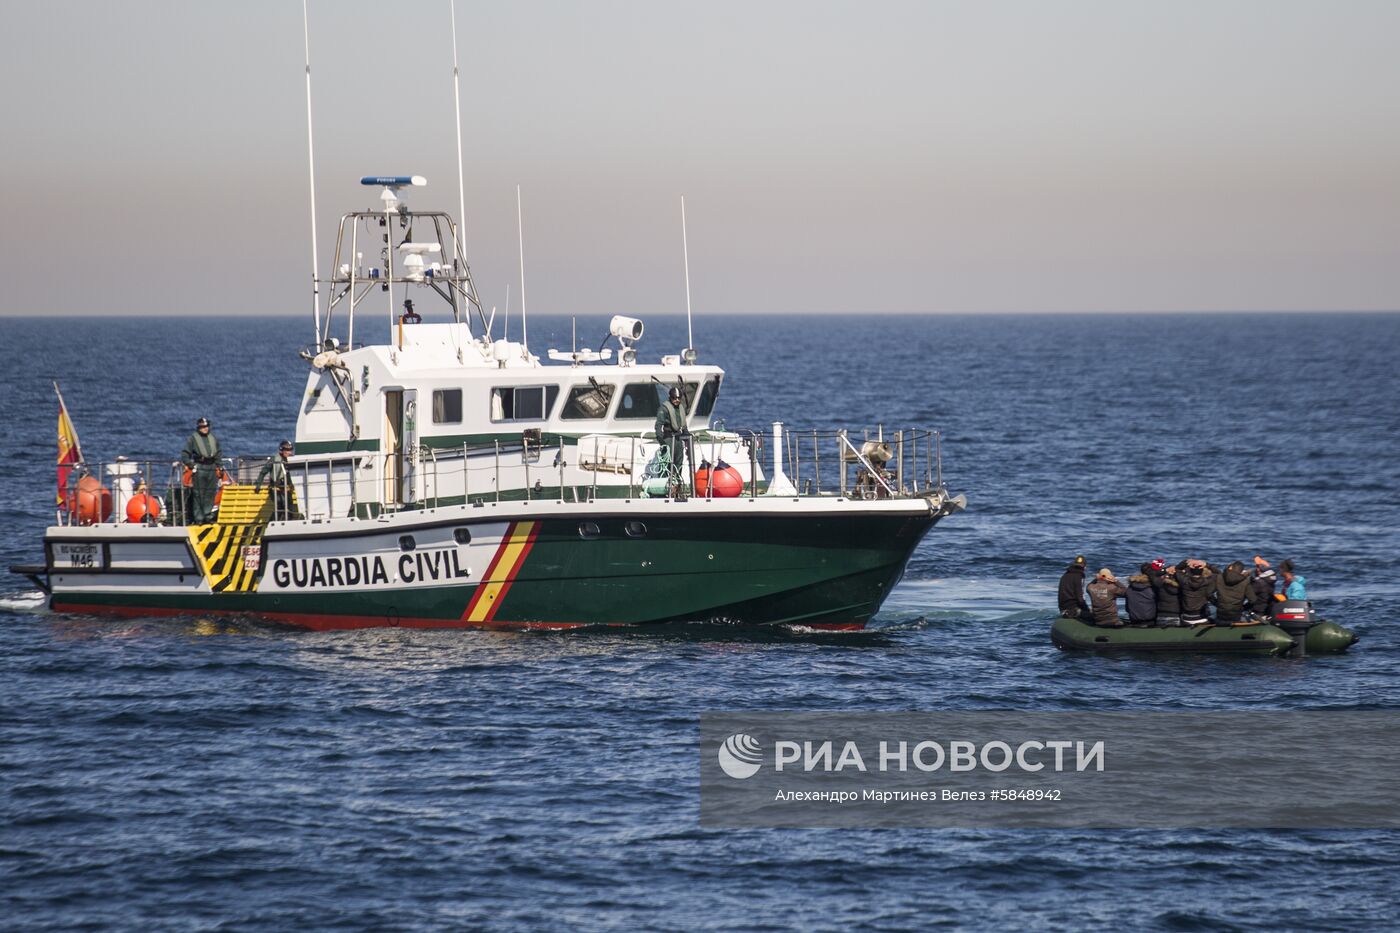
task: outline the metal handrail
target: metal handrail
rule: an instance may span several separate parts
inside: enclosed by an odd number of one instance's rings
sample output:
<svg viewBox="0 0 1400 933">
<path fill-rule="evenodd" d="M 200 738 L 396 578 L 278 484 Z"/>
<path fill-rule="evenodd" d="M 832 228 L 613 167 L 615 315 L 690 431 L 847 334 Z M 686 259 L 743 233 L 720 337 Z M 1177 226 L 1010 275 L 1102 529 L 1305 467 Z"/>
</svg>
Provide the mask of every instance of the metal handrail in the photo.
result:
<svg viewBox="0 0 1400 933">
<path fill-rule="evenodd" d="M 508 497 L 540 498 L 531 483 L 548 465 L 515 460 L 518 448 L 497 438 L 438 449 L 421 444 L 415 467 L 403 452 L 343 452 L 295 459 L 287 464 L 300 515 L 279 516 L 315 521 L 353 517 L 364 518 L 406 508 L 441 508 L 445 503 L 502 502 Z M 847 429 L 779 429 L 788 435 L 776 440 L 798 496 L 880 497 L 900 498 L 944 494 L 940 430 L 903 429 L 887 433 L 879 426 L 863 435 L 887 440 L 893 456 L 883 463 L 864 454 Z M 160 504 L 159 525 L 188 525 L 191 488 L 183 485 L 184 466 L 177 460 L 117 460 L 74 463 L 55 514 L 58 525 L 75 525 L 85 521 L 77 507 L 80 481 L 92 476 L 107 493 L 98 495 L 108 506 L 99 523 L 112 524 L 126 522 L 125 505 L 135 493 L 137 476 Z M 584 452 L 587 442 L 562 435 L 542 437 L 539 445 L 557 450 L 558 501 L 597 501 L 600 495 L 639 496 L 638 471 L 650 457 L 656 441 L 644 432 L 627 438 L 625 450 L 620 436 L 603 452 L 606 438 L 594 436 L 591 460 Z M 724 457 L 747 456 L 749 471 L 741 494 L 753 499 L 769 490 L 776 453 L 758 429 L 699 432 L 685 444 L 686 467 L 677 466 L 676 483 L 693 496 L 700 452 L 714 468 Z M 252 483 L 257 469 L 271 458 L 230 457 L 222 463 L 237 482 Z M 617 467 L 602 476 L 596 466 L 606 458 Z M 855 486 L 848 484 L 847 463 L 858 470 Z M 833 472 L 828 461 L 833 447 L 841 468 Z M 85 498 L 83 515 L 94 517 L 93 500 Z M 415 490 L 409 490 L 408 470 L 416 469 Z M 714 482 L 710 482 L 704 497 L 714 497 Z M 460 473 L 448 464 L 460 456 Z M 390 476 L 398 476 L 398 488 L 388 486 Z"/>
</svg>

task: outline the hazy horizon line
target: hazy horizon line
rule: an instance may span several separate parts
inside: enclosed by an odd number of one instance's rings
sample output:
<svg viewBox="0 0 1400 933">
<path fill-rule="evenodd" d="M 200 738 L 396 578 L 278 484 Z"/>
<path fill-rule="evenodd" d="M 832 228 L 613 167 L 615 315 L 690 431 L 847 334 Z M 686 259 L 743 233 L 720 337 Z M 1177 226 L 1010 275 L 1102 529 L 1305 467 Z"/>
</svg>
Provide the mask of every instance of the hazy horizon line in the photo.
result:
<svg viewBox="0 0 1400 933">
<path fill-rule="evenodd" d="M 776 311 L 772 310 L 714 311 L 693 314 L 696 321 L 721 317 L 773 316 L 778 317 L 834 317 L 850 315 L 866 317 L 1035 316 L 1102 316 L 1307 315 L 1383 315 L 1400 314 L 1400 307 L 1379 309 L 1170 309 L 1010 310 L 849 310 Z M 11 312 L 0 310 L 0 319 L 31 320 L 149 319 L 184 320 L 234 318 L 245 319 L 281 319 L 310 318 L 305 312 L 289 313 L 263 312 L 173 313 L 71 312 L 53 313 Z M 605 317 L 623 313 L 615 311 L 583 311 L 573 312 L 539 311 L 536 318 Z M 667 311 L 627 312 L 628 317 L 683 318 L 684 311 Z M 379 315 L 367 313 L 366 318 L 378 319 Z M 430 319 L 427 323 L 444 323 Z M 511 318 L 519 320 L 518 313 Z"/>
</svg>

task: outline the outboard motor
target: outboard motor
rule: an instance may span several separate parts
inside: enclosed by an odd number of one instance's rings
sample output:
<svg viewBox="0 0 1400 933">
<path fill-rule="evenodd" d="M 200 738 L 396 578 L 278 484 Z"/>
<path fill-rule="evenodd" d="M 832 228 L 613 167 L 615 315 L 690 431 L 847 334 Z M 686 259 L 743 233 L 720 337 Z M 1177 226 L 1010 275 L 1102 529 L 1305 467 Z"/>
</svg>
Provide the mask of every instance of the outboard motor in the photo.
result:
<svg viewBox="0 0 1400 933">
<path fill-rule="evenodd" d="M 1338 652 L 1343 651 L 1359 640 L 1354 632 L 1332 622 L 1320 618 L 1309 600 L 1288 600 L 1278 603 L 1271 621 L 1293 639 L 1294 647 L 1290 656 L 1305 657 L 1309 654 Z"/>
<path fill-rule="evenodd" d="M 1273 623 L 1289 634 L 1295 636 L 1303 634 L 1314 624 L 1319 621 L 1310 600 L 1295 600 L 1280 602 L 1275 609 L 1273 616 Z"/>
</svg>

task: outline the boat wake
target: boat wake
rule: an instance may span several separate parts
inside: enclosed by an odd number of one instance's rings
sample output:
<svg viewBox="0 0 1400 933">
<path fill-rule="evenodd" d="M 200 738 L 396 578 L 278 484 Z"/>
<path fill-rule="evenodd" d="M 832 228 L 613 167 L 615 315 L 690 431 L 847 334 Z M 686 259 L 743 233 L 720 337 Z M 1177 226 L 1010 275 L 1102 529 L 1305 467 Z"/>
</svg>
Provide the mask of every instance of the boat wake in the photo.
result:
<svg viewBox="0 0 1400 933">
<path fill-rule="evenodd" d="M 0 611 L 7 611 L 26 614 L 48 614 L 47 597 L 41 590 L 34 590 L 29 592 L 9 594 L 0 597 Z"/>
</svg>

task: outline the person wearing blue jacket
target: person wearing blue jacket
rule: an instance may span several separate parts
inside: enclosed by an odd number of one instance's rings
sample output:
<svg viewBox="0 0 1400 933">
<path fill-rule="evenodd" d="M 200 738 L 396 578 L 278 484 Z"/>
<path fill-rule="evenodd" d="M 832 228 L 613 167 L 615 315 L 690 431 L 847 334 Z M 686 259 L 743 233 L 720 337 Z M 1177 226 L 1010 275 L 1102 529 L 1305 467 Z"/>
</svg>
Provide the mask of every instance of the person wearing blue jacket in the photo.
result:
<svg viewBox="0 0 1400 933">
<path fill-rule="evenodd" d="M 1306 579 L 1300 574 L 1296 574 L 1294 564 L 1290 558 L 1281 562 L 1278 569 L 1284 585 L 1283 596 L 1289 600 L 1307 600 Z"/>
</svg>

